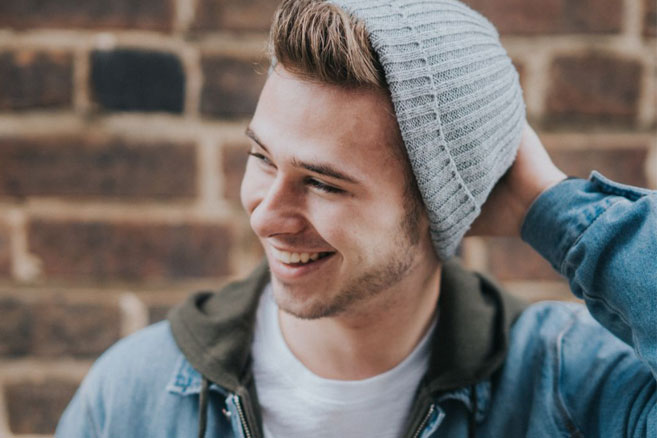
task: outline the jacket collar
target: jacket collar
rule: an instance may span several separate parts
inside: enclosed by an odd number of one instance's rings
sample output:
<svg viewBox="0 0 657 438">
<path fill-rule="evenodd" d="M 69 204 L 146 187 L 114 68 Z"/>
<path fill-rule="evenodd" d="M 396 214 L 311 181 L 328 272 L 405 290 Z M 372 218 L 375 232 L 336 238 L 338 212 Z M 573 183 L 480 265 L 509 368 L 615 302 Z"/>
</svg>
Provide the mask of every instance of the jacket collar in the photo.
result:
<svg viewBox="0 0 657 438">
<path fill-rule="evenodd" d="M 460 401 L 472 411 L 470 392 L 477 386 L 477 417 L 483 417 L 490 400 L 490 377 L 501 367 L 507 352 L 510 326 L 526 305 L 507 294 L 484 276 L 463 269 L 456 260 L 444 263 L 439 302 L 441 309 L 439 322 L 434 336 L 429 369 L 423 380 L 421 393 L 436 401 L 451 399 Z M 183 395 L 200 393 L 201 373 L 213 382 L 209 389 L 223 393 L 240 391 L 250 383 L 250 353 L 254 330 L 255 316 L 261 291 L 270 280 L 269 268 L 263 262 L 246 280 L 229 284 L 218 293 L 202 292 L 194 294 L 169 314 L 174 339 L 185 357 L 180 362 L 167 389 Z"/>
</svg>

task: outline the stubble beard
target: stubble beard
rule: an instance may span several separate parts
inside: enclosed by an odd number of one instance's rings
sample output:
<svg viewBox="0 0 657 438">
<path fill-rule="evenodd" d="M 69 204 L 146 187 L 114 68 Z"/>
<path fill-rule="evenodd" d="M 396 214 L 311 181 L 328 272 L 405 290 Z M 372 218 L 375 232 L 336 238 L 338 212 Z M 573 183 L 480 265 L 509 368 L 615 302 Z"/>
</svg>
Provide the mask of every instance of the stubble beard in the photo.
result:
<svg viewBox="0 0 657 438">
<path fill-rule="evenodd" d="M 386 258 L 386 263 L 381 265 L 372 267 L 355 278 L 348 281 L 337 294 L 330 297 L 321 297 L 309 303 L 298 303 L 296 298 L 290 293 L 278 297 L 274 294 L 279 309 L 297 318 L 308 320 L 339 316 L 383 293 L 403 280 L 412 269 L 415 261 L 413 249 L 419 244 L 419 229 L 417 219 L 417 209 L 409 208 L 405 216 L 400 222 L 400 229 L 396 234 L 395 243 Z M 284 283 L 279 281 L 279 286 L 291 293 L 291 288 Z"/>
</svg>

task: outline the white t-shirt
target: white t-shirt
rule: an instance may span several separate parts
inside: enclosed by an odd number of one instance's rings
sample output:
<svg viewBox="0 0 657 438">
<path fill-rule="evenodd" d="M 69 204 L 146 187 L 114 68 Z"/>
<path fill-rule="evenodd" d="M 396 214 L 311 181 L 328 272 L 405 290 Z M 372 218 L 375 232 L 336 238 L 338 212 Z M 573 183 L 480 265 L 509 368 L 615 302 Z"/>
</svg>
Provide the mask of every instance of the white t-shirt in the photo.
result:
<svg viewBox="0 0 657 438">
<path fill-rule="evenodd" d="M 382 374 L 362 380 L 348 381 L 325 379 L 312 373 L 290 351 L 281 333 L 278 317 L 278 310 L 269 284 L 265 290 L 260 300 L 252 349 L 254 374 L 263 420 L 265 438 L 341 438 L 360 437 L 397 438 L 402 436 L 417 387 L 428 365 L 430 350 L 430 337 L 435 327 L 435 323 L 411 354 L 394 368 Z"/>
</svg>

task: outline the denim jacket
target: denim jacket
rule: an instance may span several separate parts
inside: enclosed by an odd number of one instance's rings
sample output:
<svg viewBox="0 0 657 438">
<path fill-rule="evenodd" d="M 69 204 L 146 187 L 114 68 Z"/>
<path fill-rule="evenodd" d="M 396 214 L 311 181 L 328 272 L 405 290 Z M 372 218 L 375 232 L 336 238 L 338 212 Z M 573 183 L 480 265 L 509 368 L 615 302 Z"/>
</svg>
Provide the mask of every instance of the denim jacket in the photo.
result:
<svg viewBox="0 0 657 438">
<path fill-rule="evenodd" d="M 523 224 L 522 237 L 567 278 L 574 294 L 585 301 L 585 305 L 547 301 L 529 306 L 513 317 L 508 328 L 500 328 L 505 338 L 495 338 L 487 345 L 505 353 L 501 358 L 488 354 L 482 357 L 488 365 L 469 374 L 456 361 L 441 372 L 438 381 L 458 369 L 461 387 L 445 386 L 438 391 L 426 384 L 417 391 L 418 402 L 409 417 L 408 437 L 642 437 L 657 438 L 657 192 L 617 184 L 594 172 L 589 180 L 569 179 L 544 192 L 532 205 Z M 118 342 L 96 362 L 61 418 L 56 434 L 58 438 L 81 437 L 193 437 L 199 434 L 199 415 L 207 437 L 259 437 L 259 413 L 254 383 L 248 378 L 248 352 L 241 357 L 220 357 L 226 367 L 235 367 L 235 381 L 219 377 L 206 380 L 184 355 L 168 321 L 147 328 Z M 230 320 L 235 339 L 239 339 L 239 330 L 249 331 L 252 320 Z M 488 322 L 491 326 L 518 306 L 503 302 L 494 318 Z M 441 316 L 450 313 L 450 305 L 441 306 Z M 195 300 L 208 299 L 200 294 Z"/>
</svg>

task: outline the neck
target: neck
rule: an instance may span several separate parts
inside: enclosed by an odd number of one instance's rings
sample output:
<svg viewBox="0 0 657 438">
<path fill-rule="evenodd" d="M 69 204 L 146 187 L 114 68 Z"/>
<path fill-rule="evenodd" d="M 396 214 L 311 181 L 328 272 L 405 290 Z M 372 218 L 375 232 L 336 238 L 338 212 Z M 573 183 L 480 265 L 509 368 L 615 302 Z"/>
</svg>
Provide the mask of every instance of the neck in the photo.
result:
<svg viewBox="0 0 657 438">
<path fill-rule="evenodd" d="M 417 267 L 407 278 L 355 309 L 335 317 L 306 320 L 300 319 L 279 310 L 280 326 L 286 342 L 294 355 L 313 373 L 324 378 L 339 380 L 359 380 L 375 376 L 391 369 L 403 361 L 415 348 L 431 326 L 434 318 L 439 294 L 441 270 L 438 264 Z"/>
</svg>

